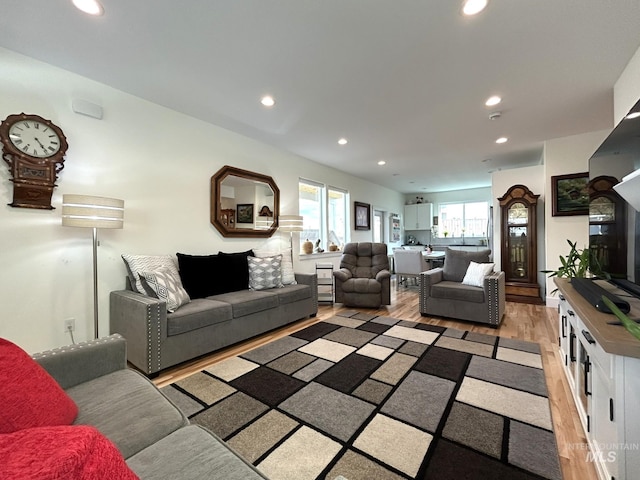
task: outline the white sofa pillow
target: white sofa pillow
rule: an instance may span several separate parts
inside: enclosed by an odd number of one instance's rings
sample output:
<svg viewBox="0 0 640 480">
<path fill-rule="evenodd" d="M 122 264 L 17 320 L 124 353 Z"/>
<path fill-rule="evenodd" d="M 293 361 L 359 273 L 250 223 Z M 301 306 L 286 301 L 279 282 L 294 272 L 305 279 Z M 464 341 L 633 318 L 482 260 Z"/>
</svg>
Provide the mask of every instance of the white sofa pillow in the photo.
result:
<svg viewBox="0 0 640 480">
<path fill-rule="evenodd" d="M 120 256 L 123 258 L 133 290 L 145 295 L 153 296 L 152 291 L 146 290 L 143 285 L 140 278 L 140 272 L 152 272 L 162 268 L 168 269 L 174 277 L 180 278 L 176 264 L 171 255 L 136 255 L 124 254 Z"/>
<path fill-rule="evenodd" d="M 462 281 L 463 284 L 472 286 L 483 287 L 484 283 L 484 278 L 493 271 L 494 267 L 494 263 L 478 263 L 471 261 L 468 268 L 466 273 Z"/>
</svg>

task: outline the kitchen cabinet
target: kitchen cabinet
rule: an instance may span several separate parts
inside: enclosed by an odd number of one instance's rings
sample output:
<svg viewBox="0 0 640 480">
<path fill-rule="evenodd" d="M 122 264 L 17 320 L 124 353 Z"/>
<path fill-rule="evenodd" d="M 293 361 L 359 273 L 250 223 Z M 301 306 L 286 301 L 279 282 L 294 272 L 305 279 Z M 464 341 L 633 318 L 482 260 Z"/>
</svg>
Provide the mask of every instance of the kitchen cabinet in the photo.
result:
<svg viewBox="0 0 640 480">
<path fill-rule="evenodd" d="M 640 408 L 640 342 L 621 326 L 610 324 L 617 321 L 615 316 L 598 311 L 578 293 L 573 288 L 567 279 L 555 279 L 560 292 L 558 311 L 559 348 L 564 372 L 567 378 L 590 448 L 586 458 L 595 463 L 599 477 L 603 480 L 620 480 L 637 478 L 637 473 L 640 468 L 640 417 L 637 413 Z M 624 297 L 631 305 L 633 319 L 640 311 L 640 299 Z M 601 280 L 599 285 L 617 295 L 617 289 Z"/>
<path fill-rule="evenodd" d="M 433 223 L 433 204 L 429 203 L 424 203 L 420 204 L 404 205 L 404 228 L 409 231 L 424 230 L 431 230 Z"/>
</svg>

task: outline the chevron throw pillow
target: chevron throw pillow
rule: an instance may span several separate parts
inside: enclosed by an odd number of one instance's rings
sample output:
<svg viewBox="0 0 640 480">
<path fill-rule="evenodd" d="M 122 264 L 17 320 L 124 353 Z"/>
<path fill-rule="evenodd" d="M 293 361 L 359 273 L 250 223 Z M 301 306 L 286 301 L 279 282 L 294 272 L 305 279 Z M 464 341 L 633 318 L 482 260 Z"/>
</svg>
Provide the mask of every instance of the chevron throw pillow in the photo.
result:
<svg viewBox="0 0 640 480">
<path fill-rule="evenodd" d="M 271 288 L 279 288 L 283 287 L 281 266 L 282 260 L 282 254 L 269 257 L 247 257 L 249 270 L 249 288 L 253 290 L 261 290 Z"/>
</svg>

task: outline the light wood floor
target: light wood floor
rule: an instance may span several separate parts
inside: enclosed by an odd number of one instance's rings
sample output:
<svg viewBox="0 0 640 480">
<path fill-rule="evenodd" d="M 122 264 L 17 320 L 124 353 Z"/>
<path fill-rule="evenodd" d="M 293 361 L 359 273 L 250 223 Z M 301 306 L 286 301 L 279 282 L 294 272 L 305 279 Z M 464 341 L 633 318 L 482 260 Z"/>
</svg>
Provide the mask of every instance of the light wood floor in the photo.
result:
<svg viewBox="0 0 640 480">
<path fill-rule="evenodd" d="M 560 457 L 563 476 L 565 480 L 598 480 L 594 464 L 586 460 L 587 449 L 583 447 L 587 442 L 564 374 L 558 349 L 557 310 L 543 306 L 513 303 L 508 302 L 505 318 L 499 328 L 495 329 L 477 324 L 425 317 L 419 314 L 417 287 L 396 289 L 392 284 L 392 305 L 379 310 L 362 309 L 368 313 L 391 316 L 397 318 L 518 339 L 536 342 L 541 345 L 542 357 L 549 393 L 553 421 Z M 292 333 L 346 309 L 339 304 L 332 306 L 321 306 L 316 318 L 303 320 L 255 339 L 165 371 L 153 381 L 159 386 L 164 386 L 190 375 L 226 358 L 238 355 L 246 351 Z"/>
</svg>

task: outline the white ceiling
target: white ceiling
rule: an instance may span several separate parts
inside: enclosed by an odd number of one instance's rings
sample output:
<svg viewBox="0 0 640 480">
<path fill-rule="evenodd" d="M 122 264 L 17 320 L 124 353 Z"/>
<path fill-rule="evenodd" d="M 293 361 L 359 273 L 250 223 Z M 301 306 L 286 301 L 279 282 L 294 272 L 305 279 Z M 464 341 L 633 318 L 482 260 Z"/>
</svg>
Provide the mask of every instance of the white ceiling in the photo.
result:
<svg viewBox="0 0 640 480">
<path fill-rule="evenodd" d="M 149 100 L 401 192 L 433 192 L 490 185 L 490 170 L 540 164 L 544 140 L 612 127 L 612 87 L 640 44 L 640 0 L 491 0 L 487 9 L 475 18 L 460 15 L 460 0 L 117 0 L 103 0 L 105 15 L 94 19 L 76 10 L 69 0 L 2 0 L 0 7 L 0 46 L 39 59 Z M 267 110 L 258 102 L 264 93 L 273 94 L 278 104 Z M 483 101 L 494 93 L 505 98 L 499 107 L 486 108 Z M 487 118 L 494 109 L 503 112 L 498 121 Z M 505 145 L 493 143 L 500 135 L 510 138 Z M 336 144 L 339 137 L 350 139 L 346 146 Z"/>
</svg>

